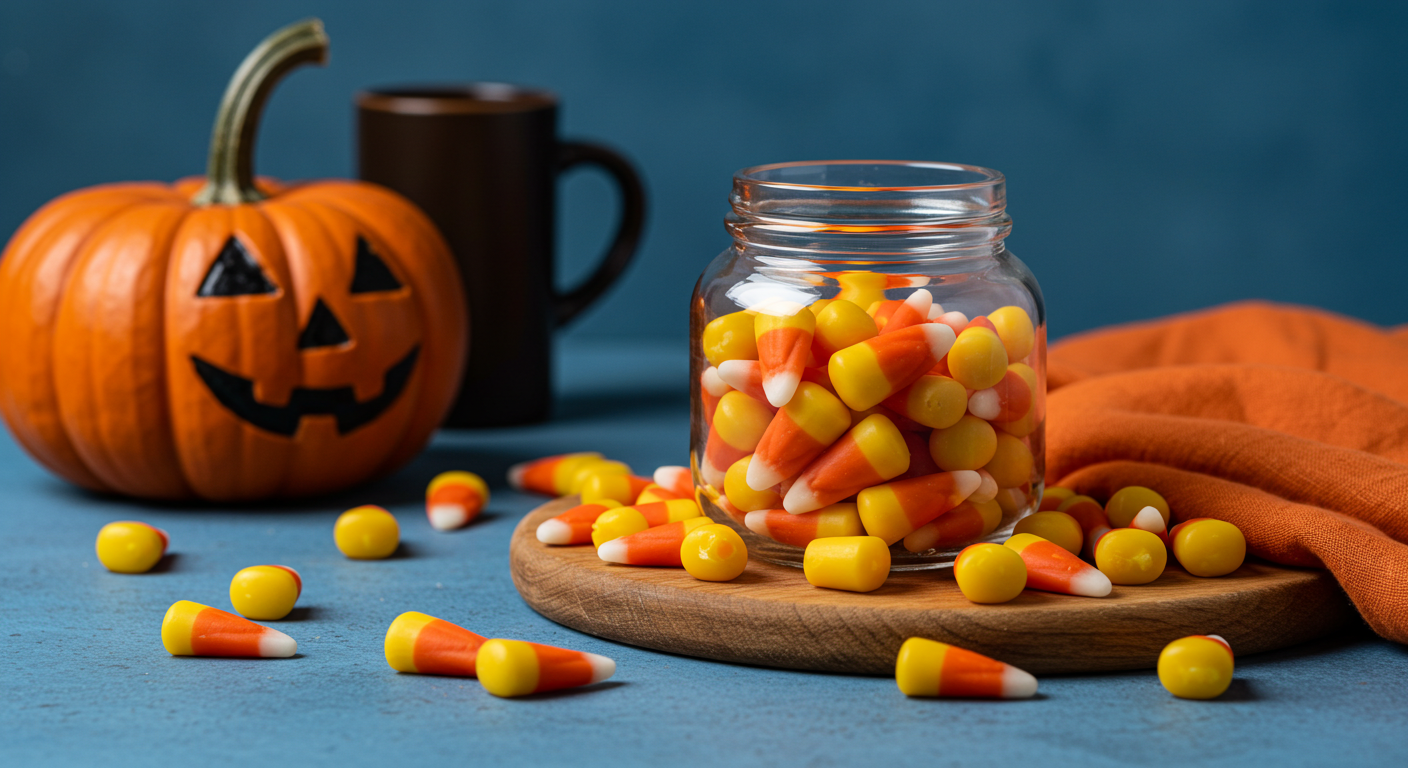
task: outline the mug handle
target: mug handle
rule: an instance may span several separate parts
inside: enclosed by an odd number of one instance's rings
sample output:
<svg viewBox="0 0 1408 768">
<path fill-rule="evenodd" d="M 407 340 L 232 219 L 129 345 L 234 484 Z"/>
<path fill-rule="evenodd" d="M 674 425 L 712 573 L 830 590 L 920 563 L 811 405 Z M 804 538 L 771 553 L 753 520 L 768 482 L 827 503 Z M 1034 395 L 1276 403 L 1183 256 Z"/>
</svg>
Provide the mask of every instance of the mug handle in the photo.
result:
<svg viewBox="0 0 1408 768">
<path fill-rule="evenodd" d="M 594 273 L 577 287 L 564 294 L 555 294 L 555 320 L 557 328 L 566 325 L 603 294 L 608 287 L 621 275 L 633 258 L 639 245 L 645 220 L 646 207 L 643 183 L 632 165 L 622 155 L 602 145 L 583 142 L 562 142 L 559 146 L 557 169 L 559 174 L 577 165 L 595 165 L 607 172 L 619 187 L 622 198 L 622 214 L 612 242 L 604 258 Z"/>
</svg>

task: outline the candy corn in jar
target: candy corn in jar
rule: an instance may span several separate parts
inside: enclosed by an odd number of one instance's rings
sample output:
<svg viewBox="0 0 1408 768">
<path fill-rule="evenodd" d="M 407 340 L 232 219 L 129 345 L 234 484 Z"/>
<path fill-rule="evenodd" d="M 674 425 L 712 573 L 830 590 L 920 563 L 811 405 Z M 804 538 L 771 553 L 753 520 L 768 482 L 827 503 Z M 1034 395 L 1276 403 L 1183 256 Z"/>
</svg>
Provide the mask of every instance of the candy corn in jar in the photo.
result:
<svg viewBox="0 0 1408 768">
<path fill-rule="evenodd" d="M 1037 510 L 1043 489 L 1046 317 L 1041 292 L 1030 270 L 1004 246 L 1010 227 L 1003 174 L 979 167 L 934 162 L 840 161 L 766 165 L 736 173 L 726 223 L 734 242 L 703 271 L 691 302 L 692 404 L 691 468 L 703 513 L 740 533 L 752 557 L 801 566 L 806 542 L 824 535 L 869 535 L 890 546 L 892 570 L 946 567 L 967 544 L 1007 541 L 1017 520 Z M 849 509 L 848 525 L 820 525 L 820 518 Z"/>
</svg>

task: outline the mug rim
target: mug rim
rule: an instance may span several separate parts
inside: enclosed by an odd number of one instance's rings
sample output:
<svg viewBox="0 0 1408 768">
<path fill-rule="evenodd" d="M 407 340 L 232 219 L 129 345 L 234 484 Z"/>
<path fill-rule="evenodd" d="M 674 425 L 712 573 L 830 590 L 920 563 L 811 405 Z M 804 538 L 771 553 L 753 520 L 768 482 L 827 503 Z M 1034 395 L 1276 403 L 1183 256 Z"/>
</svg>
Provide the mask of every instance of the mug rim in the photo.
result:
<svg viewBox="0 0 1408 768">
<path fill-rule="evenodd" d="M 357 92 L 356 103 L 359 109 L 397 114 L 428 115 L 505 113 L 534 111 L 556 107 L 557 96 L 548 90 L 500 82 L 474 81 L 468 82 L 394 84 L 364 89 Z"/>
</svg>

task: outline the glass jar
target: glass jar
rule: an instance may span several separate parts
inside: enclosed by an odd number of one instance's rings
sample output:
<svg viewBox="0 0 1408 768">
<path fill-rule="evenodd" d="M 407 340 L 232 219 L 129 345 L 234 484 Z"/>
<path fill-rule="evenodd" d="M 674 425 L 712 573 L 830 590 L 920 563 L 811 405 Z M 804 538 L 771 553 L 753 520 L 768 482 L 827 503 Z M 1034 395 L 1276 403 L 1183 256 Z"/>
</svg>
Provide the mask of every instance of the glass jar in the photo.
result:
<svg viewBox="0 0 1408 768">
<path fill-rule="evenodd" d="M 1010 228 L 1003 175 L 981 167 L 931 162 L 842 161 L 774 164 L 746 169 L 735 174 L 726 226 L 735 242 L 706 267 L 691 302 L 692 468 L 701 504 L 711 518 L 739 530 L 754 557 L 800 566 L 806 542 L 819 536 L 876 534 L 890 543 L 894 571 L 946 567 L 969 542 L 1005 540 L 1016 521 L 1038 507 L 1044 478 L 1045 314 L 1041 292 L 1031 271 L 1003 245 Z"/>
</svg>

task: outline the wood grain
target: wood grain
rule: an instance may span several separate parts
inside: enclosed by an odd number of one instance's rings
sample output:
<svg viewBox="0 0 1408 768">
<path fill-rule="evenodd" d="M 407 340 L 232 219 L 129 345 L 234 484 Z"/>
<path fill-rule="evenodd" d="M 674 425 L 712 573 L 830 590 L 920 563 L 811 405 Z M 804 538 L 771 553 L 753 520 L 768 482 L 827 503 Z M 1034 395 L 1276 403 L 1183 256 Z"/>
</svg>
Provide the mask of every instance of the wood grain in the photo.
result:
<svg viewBox="0 0 1408 768">
<path fill-rule="evenodd" d="M 864 595 L 811 587 L 799 569 L 751 560 L 742 576 L 728 583 L 698 582 L 681 569 L 628 567 L 602 563 L 591 546 L 549 547 L 535 540 L 537 524 L 573 506 L 576 497 L 551 501 L 524 517 L 513 534 L 510 554 L 513 580 L 524 601 L 548 619 L 595 636 L 651 649 L 735 663 L 859 674 L 891 675 L 899 646 L 908 637 L 921 636 L 958 645 L 1038 673 L 1084 672 L 1153 668 L 1163 645 L 1185 635 L 1214 633 L 1224 636 L 1239 655 L 1281 648 L 1320 637 L 1344 625 L 1353 615 L 1352 606 L 1327 571 L 1285 568 L 1251 560 L 1234 573 L 1217 579 L 1197 579 L 1173 565 L 1152 585 L 1118 588 L 1107 598 L 1084 598 L 1029 591 L 1003 605 L 976 605 L 962 597 L 949 571 L 894 573 L 883 588 Z"/>
</svg>

